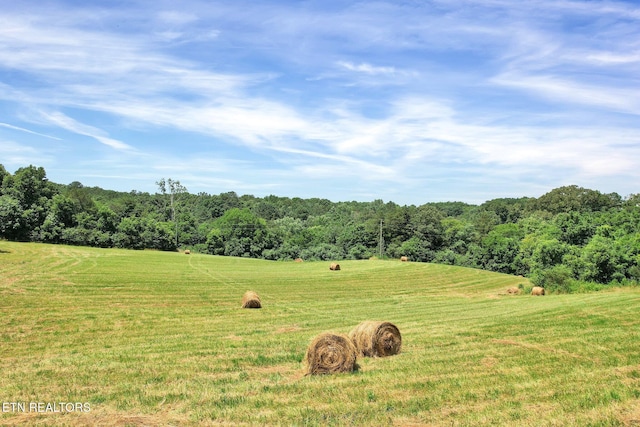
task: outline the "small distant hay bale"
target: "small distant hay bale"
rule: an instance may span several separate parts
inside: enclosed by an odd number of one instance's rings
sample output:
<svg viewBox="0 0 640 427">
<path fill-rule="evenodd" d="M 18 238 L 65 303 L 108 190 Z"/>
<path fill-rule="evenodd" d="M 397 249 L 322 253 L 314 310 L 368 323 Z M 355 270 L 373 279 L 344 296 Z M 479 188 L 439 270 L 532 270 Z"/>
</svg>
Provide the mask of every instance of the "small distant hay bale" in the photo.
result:
<svg viewBox="0 0 640 427">
<path fill-rule="evenodd" d="M 542 287 L 536 286 L 532 288 L 531 295 L 538 296 L 544 296 L 545 294 L 545 289 Z"/>
<path fill-rule="evenodd" d="M 401 333 L 395 325 L 389 322 L 375 321 L 363 321 L 350 332 L 349 336 L 360 354 L 366 357 L 384 357 L 394 355 L 400 353 L 402 342 Z"/>
<path fill-rule="evenodd" d="M 517 287 L 511 287 L 507 289 L 507 294 L 518 294 L 520 293 L 520 289 Z"/>
<path fill-rule="evenodd" d="M 295 262 L 299 263 L 303 262 L 303 259 L 301 258 L 297 258 L 296 257 Z"/>
<path fill-rule="evenodd" d="M 329 269 L 333 271 L 337 271 L 340 270 L 340 265 L 337 263 L 331 263 Z"/>
<path fill-rule="evenodd" d="M 310 344 L 305 355 L 306 367 L 306 375 L 315 375 L 352 372 L 356 369 L 357 349 L 347 335 L 325 332 L 318 335 Z"/>
<path fill-rule="evenodd" d="M 401 262 L 408 262 L 408 257 L 406 256 L 402 256 L 400 259 Z"/>
<path fill-rule="evenodd" d="M 191 253 L 189 249 L 188 249 L 184 251 L 184 255 L 185 254 L 189 255 Z"/>
<path fill-rule="evenodd" d="M 243 295 L 242 302 L 242 308 L 261 308 L 261 301 L 257 293 L 253 291 L 248 291 Z"/>
</svg>

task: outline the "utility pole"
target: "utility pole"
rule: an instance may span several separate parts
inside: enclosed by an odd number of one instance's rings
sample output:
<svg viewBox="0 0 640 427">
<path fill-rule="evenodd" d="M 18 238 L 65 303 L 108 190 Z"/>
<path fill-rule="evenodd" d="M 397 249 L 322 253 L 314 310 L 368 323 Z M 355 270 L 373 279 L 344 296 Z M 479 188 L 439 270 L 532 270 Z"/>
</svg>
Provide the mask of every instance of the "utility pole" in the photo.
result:
<svg viewBox="0 0 640 427">
<path fill-rule="evenodd" d="M 379 256 L 381 260 L 383 257 L 383 248 L 384 244 L 383 237 L 383 233 L 382 228 L 383 224 L 383 220 L 381 218 L 380 222 L 379 241 Z"/>
<path fill-rule="evenodd" d="M 175 245 L 177 249 L 178 247 L 178 241 L 179 243 L 178 236 L 179 232 L 178 231 L 178 223 L 176 220 L 175 212 L 174 199 L 174 183 L 169 179 L 170 186 L 171 190 L 170 195 L 170 201 L 172 220 L 174 222 L 175 228 Z"/>
</svg>

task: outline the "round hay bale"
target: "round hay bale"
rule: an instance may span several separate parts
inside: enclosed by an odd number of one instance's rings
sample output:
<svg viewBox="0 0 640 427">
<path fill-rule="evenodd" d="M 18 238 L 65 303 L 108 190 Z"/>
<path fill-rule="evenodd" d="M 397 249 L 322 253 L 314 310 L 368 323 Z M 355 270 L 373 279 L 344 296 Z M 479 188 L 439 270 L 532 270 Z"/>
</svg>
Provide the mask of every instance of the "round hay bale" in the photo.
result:
<svg viewBox="0 0 640 427">
<path fill-rule="evenodd" d="M 329 268 L 331 269 L 329 270 L 336 271 L 340 270 L 340 265 L 336 263 L 332 263 Z"/>
<path fill-rule="evenodd" d="M 296 258 L 295 261 L 296 262 L 300 263 L 304 261 L 303 260 L 302 258 Z"/>
<path fill-rule="evenodd" d="M 242 302 L 242 308 L 261 308 L 261 301 L 257 293 L 253 291 L 248 291 L 243 295 Z"/>
<path fill-rule="evenodd" d="M 403 256 L 400 258 L 401 262 L 408 262 L 408 258 L 407 256 Z"/>
<path fill-rule="evenodd" d="M 306 367 L 306 375 L 315 375 L 348 372 L 352 372 L 356 369 L 357 349 L 347 335 L 325 332 L 317 336 L 310 344 L 305 355 Z"/>
<path fill-rule="evenodd" d="M 545 289 L 542 287 L 536 286 L 532 288 L 531 295 L 536 296 L 544 296 L 545 294 Z"/>
<path fill-rule="evenodd" d="M 511 287 L 507 289 L 507 294 L 518 294 L 520 293 L 520 289 L 517 287 Z"/>
<path fill-rule="evenodd" d="M 400 352 L 402 343 L 401 335 L 399 329 L 393 324 L 389 322 L 375 321 L 364 321 L 357 326 L 349 333 L 349 337 L 353 342 L 360 354 L 366 357 L 384 357 L 394 355 Z"/>
<path fill-rule="evenodd" d="M 188 249 L 184 251 L 184 255 L 185 254 L 189 255 L 191 253 L 189 249 Z"/>
</svg>

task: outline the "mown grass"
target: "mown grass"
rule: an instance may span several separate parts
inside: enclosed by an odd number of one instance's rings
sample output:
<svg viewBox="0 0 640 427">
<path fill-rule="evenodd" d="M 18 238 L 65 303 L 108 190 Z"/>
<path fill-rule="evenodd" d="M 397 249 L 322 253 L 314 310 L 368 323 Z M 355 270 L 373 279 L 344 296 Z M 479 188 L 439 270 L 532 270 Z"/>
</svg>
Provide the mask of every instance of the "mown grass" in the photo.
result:
<svg viewBox="0 0 640 427">
<path fill-rule="evenodd" d="M 4 402 L 89 402 L 90 412 L 58 413 L 0 412 L 0 425 L 261 425 L 639 425 L 640 417 L 640 290 L 619 288 L 608 292 L 538 297 L 505 295 L 508 286 L 531 285 L 523 278 L 449 266 L 391 261 L 340 261 L 342 271 L 330 271 L 326 262 L 291 263 L 146 251 L 142 252 L 0 242 L 0 399 Z M 356 373 L 316 377 L 304 376 L 303 358 L 308 343 L 322 331 L 346 332 L 366 319 L 393 321 L 403 334 L 403 349 L 399 355 L 381 359 L 358 359 L 359 369 Z M 249 289 L 258 291 L 264 307 L 259 310 L 240 310 L 242 293 Z"/>
</svg>

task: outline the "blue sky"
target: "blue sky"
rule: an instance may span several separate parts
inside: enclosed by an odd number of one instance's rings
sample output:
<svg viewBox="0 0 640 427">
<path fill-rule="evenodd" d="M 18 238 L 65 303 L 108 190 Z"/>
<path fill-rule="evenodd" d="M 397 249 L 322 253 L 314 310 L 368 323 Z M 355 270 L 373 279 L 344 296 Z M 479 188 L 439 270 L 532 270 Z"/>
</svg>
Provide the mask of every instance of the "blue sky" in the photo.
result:
<svg viewBox="0 0 640 427">
<path fill-rule="evenodd" d="M 0 162 L 10 172 L 30 164 L 44 167 L 50 180 L 65 184 L 73 181 L 114 190 L 156 192 L 159 178 L 179 180 L 190 192 L 216 194 L 229 191 L 258 196 L 319 197 L 337 201 L 386 201 L 417 205 L 434 201 L 482 202 L 499 197 L 537 197 L 559 186 L 572 184 L 625 196 L 640 191 L 640 3 L 633 1 L 494 0 L 286 1 L 29 1 L 4 2 L 0 11 Z"/>
</svg>

